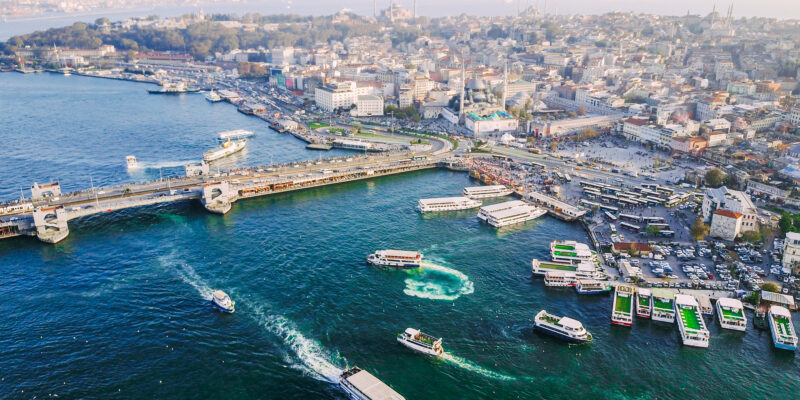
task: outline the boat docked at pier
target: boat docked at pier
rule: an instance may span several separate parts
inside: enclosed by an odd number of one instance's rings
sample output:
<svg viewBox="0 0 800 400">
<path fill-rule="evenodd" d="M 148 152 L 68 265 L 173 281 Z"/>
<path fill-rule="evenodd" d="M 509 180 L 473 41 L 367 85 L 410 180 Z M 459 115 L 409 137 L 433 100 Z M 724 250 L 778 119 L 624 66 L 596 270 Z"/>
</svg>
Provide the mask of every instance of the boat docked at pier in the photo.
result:
<svg viewBox="0 0 800 400">
<path fill-rule="evenodd" d="M 230 140 L 235 141 L 248 138 L 255 134 L 251 131 L 242 129 L 235 129 L 237 130 L 224 131 L 219 133 L 217 137 L 217 141 L 224 142 Z"/>
<path fill-rule="evenodd" d="M 577 283 L 576 275 L 575 272 L 569 271 L 549 271 L 545 273 L 544 282 L 545 286 L 552 287 L 564 287 L 575 286 Z"/>
<path fill-rule="evenodd" d="M 510 195 L 513 191 L 505 186 L 503 185 L 493 185 L 489 186 L 485 186 L 465 187 L 462 193 L 464 196 L 469 197 L 473 199 L 477 199 L 490 198 L 501 197 Z"/>
<path fill-rule="evenodd" d="M 471 199 L 468 197 L 447 197 L 443 198 L 437 198 L 419 199 L 417 209 L 421 212 L 438 212 L 464 210 L 480 207 L 482 203 L 480 201 Z"/>
<path fill-rule="evenodd" d="M 593 279 L 577 279 L 577 282 L 575 286 L 576 292 L 579 294 L 607 294 L 612 290 L 612 286 L 605 282 Z"/>
<path fill-rule="evenodd" d="M 677 312 L 679 329 L 683 344 L 687 346 L 707 348 L 709 345 L 710 334 L 707 329 L 701 313 L 699 304 L 693 296 L 682 294 L 675 294 L 675 308 Z"/>
<path fill-rule="evenodd" d="M 211 301 L 214 306 L 220 310 L 227 313 L 233 313 L 235 310 L 235 304 L 228 295 L 228 294 L 221 290 L 217 290 L 213 292 Z"/>
<path fill-rule="evenodd" d="M 768 320 L 774 346 L 778 349 L 796 351 L 798 344 L 798 337 L 792 323 L 790 311 L 784 307 L 774 305 L 770 307 L 768 314 Z"/>
<path fill-rule="evenodd" d="M 498 228 L 522 223 L 533 220 L 546 214 L 546 210 L 529 204 L 519 205 L 519 206 L 499 211 L 489 213 L 487 216 L 486 222 L 492 226 Z"/>
<path fill-rule="evenodd" d="M 721 328 L 740 331 L 745 331 L 747 326 L 747 318 L 744 312 L 744 308 L 742 303 L 740 300 L 731 298 L 719 298 L 716 303 L 717 313 L 719 317 L 719 321 Z"/>
<path fill-rule="evenodd" d="M 477 218 L 483 221 L 487 221 L 490 214 L 507 210 L 526 205 L 528 204 L 523 201 L 519 200 L 514 200 L 501 203 L 493 204 L 481 207 L 478 213 Z"/>
<path fill-rule="evenodd" d="M 637 317 L 646 318 L 651 318 L 652 295 L 649 289 L 641 288 L 637 290 L 636 297 L 636 313 Z"/>
<path fill-rule="evenodd" d="M 674 323 L 675 319 L 675 294 L 673 291 L 665 289 L 652 289 L 652 310 L 651 317 L 653 321 L 657 321 L 670 323 Z"/>
<path fill-rule="evenodd" d="M 200 89 L 190 88 L 183 82 L 165 82 L 157 89 L 148 89 L 148 93 L 153 94 L 177 94 L 198 92 Z"/>
<path fill-rule="evenodd" d="M 534 322 L 534 329 L 555 337 L 574 343 L 587 343 L 592 341 L 592 335 L 583 327 L 582 323 L 574 319 L 567 317 L 562 317 L 551 314 L 545 310 L 541 310 L 535 317 Z"/>
<path fill-rule="evenodd" d="M 368 372 L 357 367 L 347 368 L 339 375 L 339 386 L 347 395 L 350 399 L 357 400 L 405 400 L 405 398 L 390 387 Z"/>
<path fill-rule="evenodd" d="M 421 253 L 411 251 L 395 250 L 387 249 L 389 250 L 379 250 L 367 257 L 367 262 L 374 265 L 383 266 L 405 268 L 416 268 L 420 266 L 423 256 Z"/>
<path fill-rule="evenodd" d="M 203 154 L 203 160 L 208 162 L 217 160 L 231 155 L 235 153 L 244 149 L 246 145 L 246 138 L 241 140 L 235 140 L 237 141 L 227 140 L 221 144 L 218 148 L 211 150 Z"/>
<path fill-rule="evenodd" d="M 424 333 L 417 329 L 407 328 L 404 332 L 397 335 L 397 341 L 411 349 L 422 353 L 434 356 L 441 356 L 443 353 L 442 342 L 442 338 L 437 338 Z"/>
<path fill-rule="evenodd" d="M 616 288 L 614 297 L 611 320 L 612 324 L 624 326 L 631 326 L 633 321 L 633 306 L 634 288 L 626 285 L 618 285 Z"/>
<path fill-rule="evenodd" d="M 211 90 L 205 97 L 206 100 L 213 103 L 222 101 L 223 99 L 222 97 L 213 90 Z"/>
<path fill-rule="evenodd" d="M 551 257 L 553 261 L 562 261 L 577 264 L 583 262 L 594 262 L 597 256 L 595 252 L 591 250 L 587 244 L 581 243 L 571 240 L 557 240 L 550 243 Z"/>
</svg>

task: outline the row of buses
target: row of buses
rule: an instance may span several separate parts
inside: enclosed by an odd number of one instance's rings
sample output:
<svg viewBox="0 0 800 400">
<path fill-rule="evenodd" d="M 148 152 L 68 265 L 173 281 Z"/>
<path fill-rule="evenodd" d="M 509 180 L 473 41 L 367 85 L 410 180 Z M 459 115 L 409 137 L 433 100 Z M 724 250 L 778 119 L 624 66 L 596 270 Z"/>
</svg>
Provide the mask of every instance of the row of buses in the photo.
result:
<svg viewBox="0 0 800 400">
<path fill-rule="evenodd" d="M 633 188 L 629 190 L 606 184 L 586 181 L 581 181 L 580 184 L 582 186 L 584 195 L 589 199 L 616 204 L 623 207 L 658 206 L 673 207 L 686 201 L 692 196 L 688 193 L 676 193 L 673 189 L 655 184 L 646 183 L 639 187 Z"/>
</svg>

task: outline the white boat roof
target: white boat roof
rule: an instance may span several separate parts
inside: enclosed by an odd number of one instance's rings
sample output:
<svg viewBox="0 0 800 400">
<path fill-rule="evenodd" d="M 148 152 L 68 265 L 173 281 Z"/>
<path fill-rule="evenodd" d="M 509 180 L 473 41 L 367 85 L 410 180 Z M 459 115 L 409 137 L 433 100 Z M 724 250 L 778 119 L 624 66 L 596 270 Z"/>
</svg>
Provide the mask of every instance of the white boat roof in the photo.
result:
<svg viewBox="0 0 800 400">
<path fill-rule="evenodd" d="M 525 205 L 521 205 L 516 207 L 501 210 L 490 213 L 490 216 L 496 219 L 500 219 L 513 216 L 522 214 L 529 213 L 535 210 L 535 206 Z"/>
<path fill-rule="evenodd" d="M 675 297 L 676 304 L 690 305 L 692 306 L 699 307 L 699 305 L 697 301 L 694 296 L 683 294 L 676 294 Z"/>
<path fill-rule="evenodd" d="M 774 305 L 770 307 L 770 312 L 775 315 L 783 316 L 788 318 L 792 317 L 788 309 L 784 307 L 775 305 Z"/>
<path fill-rule="evenodd" d="M 379 251 L 388 256 L 414 257 L 415 257 L 422 254 L 419 253 L 414 251 L 396 250 L 386 249 L 388 250 L 383 250 Z"/>
<path fill-rule="evenodd" d="M 443 203 L 447 202 L 458 203 L 471 201 L 473 200 L 469 198 L 464 196 L 460 196 L 456 197 L 451 197 L 435 198 L 419 199 L 419 203 L 424 205 L 431 204 Z"/>
<path fill-rule="evenodd" d="M 719 298 L 717 301 L 720 306 L 725 307 L 740 309 L 742 309 L 743 305 L 741 301 L 737 299 L 731 298 Z"/>
<path fill-rule="evenodd" d="M 637 293 L 642 296 L 651 296 L 651 292 L 649 289 L 641 288 L 636 290 L 639 292 Z"/>
<path fill-rule="evenodd" d="M 502 185 L 490 185 L 488 186 L 482 186 L 466 187 L 465 186 L 464 191 L 469 192 L 483 192 L 498 191 L 507 190 L 506 186 Z"/>
<path fill-rule="evenodd" d="M 559 324 L 563 326 L 568 327 L 574 330 L 576 329 L 580 329 L 582 327 L 582 323 L 574 319 L 567 317 L 563 317 L 559 320 Z"/>
<path fill-rule="evenodd" d="M 510 201 L 489 205 L 481 207 L 481 211 L 482 210 L 487 213 L 490 213 L 494 211 L 525 205 L 528 204 L 520 200 L 513 200 Z"/>
<path fill-rule="evenodd" d="M 236 129 L 238 130 L 233 130 L 221 132 L 218 135 L 219 138 L 225 138 L 239 136 L 248 135 L 252 135 L 253 133 L 254 132 L 242 129 Z"/>
<path fill-rule="evenodd" d="M 229 297 L 224 291 L 220 290 L 217 290 L 213 292 L 213 296 L 216 298 L 221 299 L 228 297 Z"/>
<path fill-rule="evenodd" d="M 410 335 L 415 336 L 420 333 L 420 331 L 416 329 L 412 328 L 407 328 L 405 331 L 405 333 Z"/>
<path fill-rule="evenodd" d="M 665 289 L 659 289 L 657 288 L 652 290 L 653 295 L 656 297 L 668 299 L 674 299 L 675 297 L 675 292 L 671 290 Z"/>
<path fill-rule="evenodd" d="M 362 370 L 345 379 L 362 393 L 372 400 L 405 400 L 405 398 L 390 387 L 368 372 L 363 370 Z"/>
</svg>

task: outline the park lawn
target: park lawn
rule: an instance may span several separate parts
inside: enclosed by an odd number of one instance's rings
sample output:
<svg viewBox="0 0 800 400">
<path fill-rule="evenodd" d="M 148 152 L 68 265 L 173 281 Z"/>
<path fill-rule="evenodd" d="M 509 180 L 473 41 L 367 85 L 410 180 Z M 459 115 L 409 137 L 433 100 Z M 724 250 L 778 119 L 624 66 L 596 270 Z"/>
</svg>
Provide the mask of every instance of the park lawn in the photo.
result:
<svg viewBox="0 0 800 400">
<path fill-rule="evenodd" d="M 313 130 L 324 127 L 328 127 L 329 125 L 328 123 L 318 122 L 312 122 L 308 124 L 309 128 Z"/>
</svg>

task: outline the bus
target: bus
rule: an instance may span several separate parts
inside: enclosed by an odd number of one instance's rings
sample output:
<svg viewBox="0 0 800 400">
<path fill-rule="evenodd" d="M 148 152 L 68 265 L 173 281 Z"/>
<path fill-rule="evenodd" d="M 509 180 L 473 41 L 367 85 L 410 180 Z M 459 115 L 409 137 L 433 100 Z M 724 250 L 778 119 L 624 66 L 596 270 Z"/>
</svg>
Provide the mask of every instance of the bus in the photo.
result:
<svg viewBox="0 0 800 400">
<path fill-rule="evenodd" d="M 619 211 L 620 210 L 616 207 L 605 205 L 600 205 L 600 207 L 599 208 L 604 211 L 609 212 L 618 213 Z"/>
<path fill-rule="evenodd" d="M 598 190 L 598 191 L 602 189 L 603 186 L 602 185 L 582 180 L 582 181 L 579 182 L 580 186 L 584 188 L 592 188 Z"/>
<path fill-rule="evenodd" d="M 604 214 L 607 219 L 611 222 L 615 222 L 617 221 L 617 217 L 615 215 L 608 211 L 604 211 Z M 603 207 L 601 206 L 600 208 L 602 209 Z M 611 226 L 613 227 L 613 223 Z"/>
<path fill-rule="evenodd" d="M 640 231 L 640 227 L 638 225 L 634 225 L 629 223 L 623 222 L 620 223 L 620 228 L 635 232 L 639 232 Z"/>
<path fill-rule="evenodd" d="M 610 195 L 601 195 L 600 198 L 608 202 L 616 203 L 618 200 L 616 196 Z"/>
<path fill-rule="evenodd" d="M 591 208 L 596 208 L 600 207 L 600 204 L 588 200 L 582 199 L 580 200 L 580 204 Z"/>
<path fill-rule="evenodd" d="M 675 192 L 675 190 L 664 186 L 657 186 L 655 190 L 660 193 L 665 195 L 670 196 L 674 194 Z"/>
<path fill-rule="evenodd" d="M 641 216 L 637 216 L 628 214 L 620 214 L 618 218 L 622 221 L 631 222 L 641 222 Z"/>
<path fill-rule="evenodd" d="M 564 180 L 565 178 L 566 182 L 571 182 L 572 180 L 570 176 L 570 175 L 565 173 L 564 176 Z"/>
<path fill-rule="evenodd" d="M 652 227 L 655 227 L 659 229 L 659 231 L 665 231 L 670 229 L 669 225 L 665 223 L 647 223 L 645 230 L 646 230 Z"/>
<path fill-rule="evenodd" d="M 675 235 L 674 231 L 669 230 L 659 231 L 659 236 L 667 238 L 671 238 L 675 236 Z"/>
<path fill-rule="evenodd" d="M 497 160 L 506 161 L 511 161 L 511 158 L 507 156 L 503 155 L 494 154 L 492 157 Z"/>
<path fill-rule="evenodd" d="M 649 196 L 645 198 L 645 199 L 650 206 L 661 205 L 663 201 L 662 199 L 654 197 Z"/>
<path fill-rule="evenodd" d="M 651 224 L 664 223 L 665 221 L 666 220 L 662 217 L 658 217 L 656 216 L 652 217 L 643 216 L 640 221 Z"/>
</svg>

